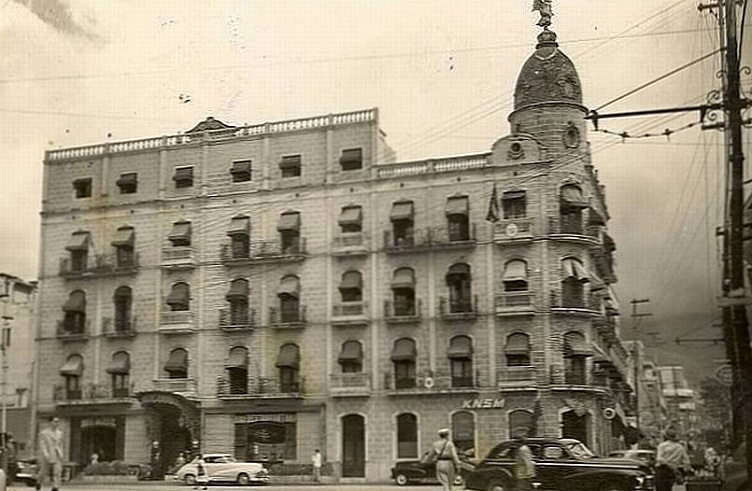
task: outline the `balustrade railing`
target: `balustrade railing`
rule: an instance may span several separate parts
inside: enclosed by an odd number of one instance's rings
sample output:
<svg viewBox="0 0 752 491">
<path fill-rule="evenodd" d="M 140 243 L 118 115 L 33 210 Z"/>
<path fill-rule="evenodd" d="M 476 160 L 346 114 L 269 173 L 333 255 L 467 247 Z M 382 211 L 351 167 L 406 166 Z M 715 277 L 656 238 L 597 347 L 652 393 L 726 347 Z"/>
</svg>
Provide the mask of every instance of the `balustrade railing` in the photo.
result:
<svg viewBox="0 0 752 491">
<path fill-rule="evenodd" d="M 124 337 L 131 336 L 136 334 L 137 318 L 136 316 L 129 316 L 127 317 L 104 317 L 102 320 L 102 329 L 105 336 L 112 337 L 116 337 L 120 336 Z"/>
<path fill-rule="evenodd" d="M 281 328 L 290 327 L 302 327 L 306 322 L 306 306 L 298 305 L 297 308 L 287 307 L 286 308 L 274 307 L 269 307 L 269 318 L 272 326 Z"/>
<path fill-rule="evenodd" d="M 333 305 L 333 309 L 332 313 L 333 317 L 363 316 L 365 314 L 367 306 L 366 302 L 345 302 L 338 304 Z"/>
<path fill-rule="evenodd" d="M 305 385 L 305 378 L 301 377 L 297 380 L 288 381 L 273 377 L 261 377 L 249 375 L 246 381 L 247 386 L 247 391 L 237 390 L 237 386 L 233 391 L 234 386 L 228 377 L 222 376 L 218 377 L 217 382 L 217 393 L 219 397 L 236 396 L 249 396 L 253 397 L 274 396 L 278 396 L 304 393 Z"/>
<path fill-rule="evenodd" d="M 384 303 L 384 316 L 387 321 L 398 321 L 402 320 L 407 321 L 416 321 L 420 319 L 422 315 L 422 304 L 420 298 L 412 302 L 395 302 L 387 299 Z"/>
<path fill-rule="evenodd" d="M 104 400 L 131 397 L 134 392 L 132 383 L 125 387 L 116 387 L 111 384 L 93 383 L 89 383 L 74 389 L 69 389 L 64 385 L 58 384 L 53 387 L 53 400 L 57 402 L 74 401 L 100 401 Z"/>
<path fill-rule="evenodd" d="M 232 311 L 228 308 L 221 308 L 219 311 L 219 324 L 220 328 L 229 330 L 236 329 L 247 329 L 255 326 L 256 322 L 255 321 L 256 314 L 255 309 L 249 308 L 244 311 Z"/>
<path fill-rule="evenodd" d="M 476 315 L 478 314 L 478 296 L 475 295 L 470 298 L 462 298 L 440 297 L 439 302 L 439 307 L 441 315 L 445 317 L 457 316 Z"/>
</svg>

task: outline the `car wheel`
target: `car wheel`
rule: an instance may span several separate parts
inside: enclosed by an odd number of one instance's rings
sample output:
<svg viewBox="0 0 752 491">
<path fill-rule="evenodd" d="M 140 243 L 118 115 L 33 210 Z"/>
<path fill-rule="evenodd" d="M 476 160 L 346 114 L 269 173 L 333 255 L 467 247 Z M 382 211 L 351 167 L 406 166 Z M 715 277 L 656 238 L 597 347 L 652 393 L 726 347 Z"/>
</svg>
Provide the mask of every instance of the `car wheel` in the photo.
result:
<svg viewBox="0 0 752 491">
<path fill-rule="evenodd" d="M 464 479 L 462 475 L 458 474 L 454 476 L 453 484 L 454 486 L 458 486 L 460 487 L 464 486 Z"/>
<path fill-rule="evenodd" d="M 244 486 L 250 484 L 250 478 L 248 474 L 242 473 L 237 476 L 237 484 Z"/>
<path fill-rule="evenodd" d="M 493 480 L 491 481 L 490 481 L 486 489 L 488 491 L 507 491 L 510 489 L 506 484 L 504 481 L 498 480 Z"/>
<path fill-rule="evenodd" d="M 397 474 L 395 478 L 395 481 L 397 485 L 403 486 L 408 485 L 409 481 L 408 477 L 403 474 Z"/>
<path fill-rule="evenodd" d="M 184 476 L 184 480 L 185 484 L 190 485 L 192 485 L 191 486 L 196 484 L 196 476 L 195 476 L 192 474 L 187 474 Z"/>
</svg>

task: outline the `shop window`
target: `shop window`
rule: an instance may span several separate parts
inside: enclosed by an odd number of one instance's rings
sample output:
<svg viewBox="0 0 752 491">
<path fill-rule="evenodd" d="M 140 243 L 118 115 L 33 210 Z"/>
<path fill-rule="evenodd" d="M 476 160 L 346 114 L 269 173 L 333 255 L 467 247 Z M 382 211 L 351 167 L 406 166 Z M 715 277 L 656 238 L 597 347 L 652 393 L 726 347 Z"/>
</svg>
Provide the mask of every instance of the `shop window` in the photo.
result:
<svg viewBox="0 0 752 491">
<path fill-rule="evenodd" d="M 362 148 L 353 148 L 351 149 L 346 149 L 342 150 L 340 159 L 340 163 L 342 171 L 349 171 L 362 169 L 363 165 L 363 155 Z"/>
<path fill-rule="evenodd" d="M 272 420 L 266 421 L 261 420 L 251 423 L 238 423 L 234 425 L 234 444 L 235 458 L 241 461 L 259 462 L 268 464 L 272 462 L 293 461 L 297 460 L 297 423 L 293 421 L 276 421 Z"/>
<path fill-rule="evenodd" d="M 290 155 L 282 157 L 280 163 L 281 177 L 284 178 L 300 177 L 302 172 L 302 159 L 301 155 Z"/>
<path fill-rule="evenodd" d="M 73 181 L 74 192 L 75 198 L 79 199 L 86 198 L 91 198 L 93 190 L 92 192 L 93 187 L 91 178 L 81 178 Z"/>
<path fill-rule="evenodd" d="M 525 191 L 510 191 L 502 194 L 502 199 L 503 219 L 518 219 L 526 217 L 526 195 Z"/>
<path fill-rule="evenodd" d="M 408 413 L 404 413 L 397 416 L 397 459 L 418 458 L 418 431 L 417 418 L 414 414 Z"/>
</svg>

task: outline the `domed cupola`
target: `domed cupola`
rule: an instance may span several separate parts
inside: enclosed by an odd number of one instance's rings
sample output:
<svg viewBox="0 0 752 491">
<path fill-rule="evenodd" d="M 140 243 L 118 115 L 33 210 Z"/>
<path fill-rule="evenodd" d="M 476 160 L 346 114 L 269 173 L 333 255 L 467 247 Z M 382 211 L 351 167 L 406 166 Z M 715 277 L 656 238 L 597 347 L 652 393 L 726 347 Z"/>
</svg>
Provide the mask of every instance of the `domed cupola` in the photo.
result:
<svg viewBox="0 0 752 491">
<path fill-rule="evenodd" d="M 523 66 L 517 80 L 514 96 L 514 111 L 530 106 L 543 103 L 570 103 L 582 105 L 582 90 L 579 77 L 572 61 L 559 49 L 554 32 L 546 28 L 539 34 L 536 50 Z"/>
</svg>

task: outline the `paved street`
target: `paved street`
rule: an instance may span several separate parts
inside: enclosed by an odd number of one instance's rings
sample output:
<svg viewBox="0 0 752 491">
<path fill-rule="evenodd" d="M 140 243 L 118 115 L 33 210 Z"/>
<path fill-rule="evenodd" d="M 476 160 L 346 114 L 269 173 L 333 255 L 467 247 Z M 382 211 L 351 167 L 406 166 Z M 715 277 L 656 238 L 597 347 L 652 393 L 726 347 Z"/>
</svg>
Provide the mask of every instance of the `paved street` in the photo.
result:
<svg viewBox="0 0 752 491">
<path fill-rule="evenodd" d="M 244 487 L 236 486 L 223 486 L 217 485 L 209 486 L 209 490 L 220 491 L 261 491 L 265 490 L 274 491 L 278 490 L 295 491 L 318 489 L 329 491 L 356 491 L 360 490 L 377 491 L 430 491 L 439 489 L 439 485 L 422 485 L 399 487 L 393 484 L 357 484 L 317 485 L 309 484 L 299 485 L 282 484 L 278 485 Z M 135 484 L 86 484 L 64 485 L 61 491 L 98 491 L 104 488 L 108 491 L 128 491 L 132 490 L 143 491 L 190 491 L 194 489 L 189 486 L 169 483 L 139 483 Z M 9 490 L 18 491 L 30 491 L 34 488 L 21 485 L 15 485 Z M 455 486 L 456 491 L 462 489 Z"/>
</svg>

